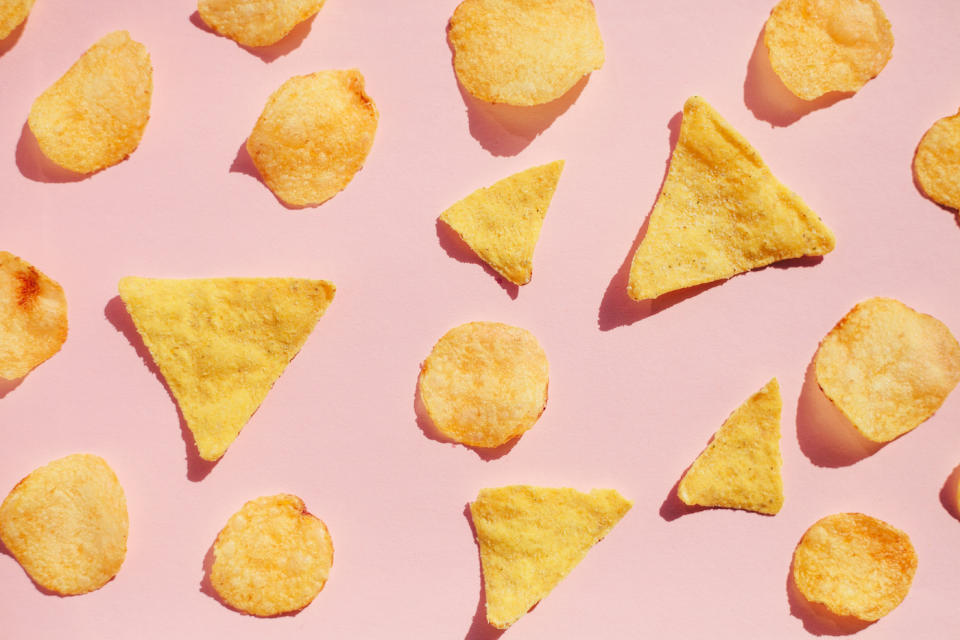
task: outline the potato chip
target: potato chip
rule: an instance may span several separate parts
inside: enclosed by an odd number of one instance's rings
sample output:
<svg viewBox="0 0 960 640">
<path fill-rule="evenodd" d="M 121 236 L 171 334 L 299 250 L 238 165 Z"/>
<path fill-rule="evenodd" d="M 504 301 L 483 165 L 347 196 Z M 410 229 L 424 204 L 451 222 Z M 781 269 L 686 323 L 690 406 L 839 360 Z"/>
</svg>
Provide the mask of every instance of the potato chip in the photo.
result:
<svg viewBox="0 0 960 640">
<path fill-rule="evenodd" d="M 594 489 L 588 494 L 568 488 L 547 488 L 517 485 L 498 488 L 482 489 L 470 507 L 472 520 L 476 530 L 485 589 L 487 622 L 500 629 L 505 629 L 515 622 L 550 592 L 622 518 L 633 505 L 614 489 Z"/>
<path fill-rule="evenodd" d="M 924 135 L 917 148 L 914 160 L 914 170 L 917 181 L 923 191 L 930 199 L 944 206 L 960 210 L 960 111 L 955 115 L 943 118 L 934 123 Z"/>
<path fill-rule="evenodd" d="M 762 389 L 752 396 L 733 413 L 715 434 L 713 439 L 684 475 L 678 486 L 678 497 L 687 505 L 743 509 L 771 515 L 778 513 L 783 504 L 782 460 L 780 450 L 780 425 L 782 402 L 777 380 L 773 379 Z"/>
<path fill-rule="evenodd" d="M 33 5 L 34 0 L 0 0 L 0 42 L 8 37 L 27 17 Z"/>
<path fill-rule="evenodd" d="M 179 405 L 187 425 L 193 433 L 201 458 L 212 461 L 220 458 L 258 407 L 292 358 L 297 354 L 336 293 L 334 285 L 326 281 L 289 278 L 222 278 L 182 280 L 127 277 L 119 282 L 120 294 L 143 340 Z"/>
<path fill-rule="evenodd" d="M 604 62 L 604 47 L 597 21 L 595 8 L 590 0 L 463 0 L 455 10 L 449 25 L 449 39 L 454 51 L 454 67 L 461 84 L 471 95 L 486 102 L 528 106 L 550 102 L 566 93 L 585 75 L 600 68 Z"/>
<path fill-rule="evenodd" d="M 216 32 L 235 41 L 244 46 L 253 47 L 265 46 L 274 44 L 289 34 L 295 26 L 316 14 L 324 4 L 324 0 L 198 0 L 198 12 L 203 21 Z"/>
<path fill-rule="evenodd" d="M 899 605 L 907 595 L 917 567 L 917 556 L 907 534 L 878 519 L 859 513 L 840 513 L 824 517 L 807 530 L 795 551 L 793 559 L 793 579 L 799 591 L 809 601 L 825 605 L 831 612 L 843 616 L 852 616 L 865 621 L 875 621 L 887 614 Z"/>
<path fill-rule="evenodd" d="M 544 411 L 547 399 L 549 365 L 546 355 L 535 336 L 525 329 L 494 322 L 471 322 L 449 330 L 436 344 L 423 364 L 419 381 L 419 391 L 427 413 L 439 431 L 453 440 L 474 447 L 497 447 L 529 430 Z"/>
<path fill-rule="evenodd" d="M 310 604 L 326 584 L 333 561 L 334 550 L 330 535 L 323 521 L 308 513 L 302 500 L 295 495 L 281 494 L 254 499 L 248 502 L 230 518 L 219 534 L 213 547 L 214 559 L 210 574 L 210 583 L 225 603 L 238 610 L 257 616 L 273 616 L 300 610 Z"/>
<path fill-rule="evenodd" d="M 564 165 L 563 160 L 536 167 L 511 175 L 489 187 L 477 190 L 442 213 L 440 219 L 452 228 L 481 259 L 514 284 L 521 285 L 528 283 L 532 274 L 532 260 L 543 222 Z"/>
<path fill-rule="evenodd" d="M 701 97 L 692 97 L 685 103 L 679 137 L 662 190 L 650 216 L 647 233 L 634 255 L 629 276 L 628 293 L 635 300 L 654 298 L 667 292 L 722 279 L 779 261 L 806 256 L 818 256 L 832 251 L 836 242 L 831 232 L 799 197 L 777 180 L 755 150 Z"/>
<path fill-rule="evenodd" d="M 42 588 L 63 595 L 78 595 L 99 589 L 117 574 L 125 560 L 128 529 L 128 515 L 124 492 L 114 472 L 102 458 L 88 454 L 74 454 L 54 461 L 35 470 L 17 484 L 0 506 L 0 539 L 35 582 Z"/>
<path fill-rule="evenodd" d="M 149 118 L 152 92 L 152 66 L 145 46 L 131 39 L 127 31 L 116 31 L 105 36 L 84 53 L 69 70 L 34 101 L 27 121 L 44 155 L 61 167 L 79 173 L 91 173 L 120 162 L 138 147 Z"/>
<path fill-rule="evenodd" d="M 787 88 L 801 99 L 812 100 L 830 92 L 855 92 L 880 73 L 891 57 L 894 41 L 890 23 L 876 0 L 782 0 L 773 9 L 765 27 L 764 40 L 772 67 Z"/>
<path fill-rule="evenodd" d="M 357 69 L 319 72 L 291 78 L 272 94 L 247 141 L 246 148 L 265 183 L 281 201 L 294 206 L 319 204 L 329 199 L 345 188 L 362 167 L 373 143 L 378 121 L 376 105 L 364 90 L 364 78 Z"/>
<path fill-rule="evenodd" d="M 815 357 L 816 380 L 824 393 L 865 437 L 874 442 L 888 442 L 918 426 L 936 411 L 960 380 L 960 345 L 947 327 L 937 319 L 914 310 L 899 301 L 888 298 L 872 298 L 855 306 L 824 338 Z"/>
<path fill-rule="evenodd" d="M 62 287 L 21 258 L 0 250 L 0 377 L 8 379 L 20 378 L 59 351 L 67 336 L 68 326 L 66 299 Z"/>
</svg>

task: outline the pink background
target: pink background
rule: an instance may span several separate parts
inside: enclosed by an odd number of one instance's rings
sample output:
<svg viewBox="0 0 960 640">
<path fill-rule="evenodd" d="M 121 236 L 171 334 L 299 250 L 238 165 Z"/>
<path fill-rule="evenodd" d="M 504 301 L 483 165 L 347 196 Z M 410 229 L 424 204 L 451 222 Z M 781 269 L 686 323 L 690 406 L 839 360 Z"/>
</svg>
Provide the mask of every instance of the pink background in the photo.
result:
<svg viewBox="0 0 960 640">
<path fill-rule="evenodd" d="M 70 304 L 70 335 L 61 353 L 0 394 L 0 496 L 33 469 L 59 456 L 86 450 L 106 457 L 126 489 L 131 521 L 128 556 L 117 578 L 93 594 L 67 598 L 41 594 L 9 555 L 0 555 L 0 637 L 487 638 L 476 543 L 463 509 L 481 487 L 514 483 L 618 489 L 636 504 L 626 518 L 548 598 L 507 632 L 510 638 L 800 637 L 858 630 L 814 612 L 787 586 L 792 550 L 808 525 L 830 512 L 862 510 L 910 533 L 920 558 L 910 596 L 888 617 L 859 631 L 861 638 L 945 637 L 960 625 L 960 528 L 952 502 L 960 453 L 960 392 L 919 429 L 877 451 L 852 434 L 807 375 L 818 341 L 854 303 L 876 294 L 896 297 L 960 330 L 956 277 L 960 264 L 957 217 L 920 196 L 911 177 L 911 156 L 925 129 L 960 105 L 957 3 L 882 0 L 897 37 L 893 59 L 879 77 L 852 98 L 801 105 L 771 74 L 759 34 L 773 1 L 596 0 L 608 63 L 557 103 L 526 111 L 480 105 L 458 90 L 444 29 L 457 1 L 334 0 L 280 45 L 255 54 L 204 29 L 190 0 L 38 0 L 25 27 L 0 44 L 0 178 L 3 248 L 22 256 L 63 284 Z M 118 299 L 116 282 L 123 276 L 306 276 L 335 281 L 339 293 L 314 333 L 223 459 L 214 466 L 202 464 Z M 692 93 L 706 97 L 837 234 L 837 249 L 822 260 L 801 260 L 642 304 L 624 293 L 626 267 L 663 178 L 683 102 Z M 488 455 L 434 439 L 418 419 L 413 401 L 419 365 L 437 338 L 454 325 L 482 318 L 523 326 L 537 335 L 551 359 L 550 401 L 544 417 L 511 449 Z M 343 193 L 316 209 L 288 210 L 261 183 L 241 147 L 270 93 L 294 74 L 348 66 L 361 69 L 382 116 L 368 164 Z M 25 122 L 32 101 L 99 37 L 121 27 L 147 46 L 156 72 L 151 119 L 139 148 L 127 162 L 74 182 L 40 157 Z M 230 611 L 213 597 L 204 579 L 209 548 L 226 519 L 248 499 L 283 491 L 299 494 L 332 531 L 337 555 L 329 584 L 314 603 L 296 615 L 263 620 Z M 775 518 L 726 509 L 685 513 L 671 497 L 677 480 L 731 411 L 775 375 L 782 382 L 785 507 Z M 501 284 L 434 222 L 444 207 L 512 172 L 560 158 L 567 163 L 538 244 L 533 281 L 519 290 Z"/>
</svg>

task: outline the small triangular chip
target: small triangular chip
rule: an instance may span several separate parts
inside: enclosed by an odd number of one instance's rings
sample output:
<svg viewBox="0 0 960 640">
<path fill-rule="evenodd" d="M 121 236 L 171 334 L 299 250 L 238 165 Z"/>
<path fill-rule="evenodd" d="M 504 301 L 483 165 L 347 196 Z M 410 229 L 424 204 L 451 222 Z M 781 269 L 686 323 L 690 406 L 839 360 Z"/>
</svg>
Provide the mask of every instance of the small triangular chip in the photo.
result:
<svg viewBox="0 0 960 640">
<path fill-rule="evenodd" d="M 179 405 L 186 423 L 193 434 L 201 457 L 212 461 L 220 458 L 261 403 L 278 377 L 302 346 L 335 295 L 335 286 L 327 281 L 289 278 L 158 279 L 127 277 L 119 282 L 120 295 L 138 331 Z"/>
<path fill-rule="evenodd" d="M 780 424 L 782 404 L 778 383 L 775 378 L 733 412 L 716 433 L 712 441 L 694 462 L 680 481 L 677 492 L 679 498 L 687 505 L 743 509 L 766 514 L 776 514 L 783 505 L 782 461 L 780 450 Z"/>
<path fill-rule="evenodd" d="M 722 279 L 779 261 L 798 257 L 823 255 L 833 250 L 835 243 L 833 234 L 799 197 L 778 181 L 751 145 L 737 132 L 701 97 L 692 97 L 685 103 L 679 137 L 661 193 L 650 216 L 648 230 L 633 258 L 627 291 L 634 300 L 650 299 L 671 291 Z"/>
<path fill-rule="evenodd" d="M 471 515 L 477 535 L 485 588 L 487 619 L 490 624 L 501 629 L 507 628 L 547 595 L 585 556 L 592 546 L 605 536 L 633 505 L 615 490 L 596 489 L 587 494 L 568 488 L 546 488 L 518 485 L 481 490 L 475 502 L 470 504 Z"/>
<path fill-rule="evenodd" d="M 481 259 L 514 284 L 521 285 L 528 283 L 532 274 L 532 259 L 545 216 L 564 166 L 564 161 L 560 160 L 544 165 L 530 168 L 501 180 L 489 187 L 479 189 L 441 213 L 440 219 L 452 228 Z"/>
</svg>

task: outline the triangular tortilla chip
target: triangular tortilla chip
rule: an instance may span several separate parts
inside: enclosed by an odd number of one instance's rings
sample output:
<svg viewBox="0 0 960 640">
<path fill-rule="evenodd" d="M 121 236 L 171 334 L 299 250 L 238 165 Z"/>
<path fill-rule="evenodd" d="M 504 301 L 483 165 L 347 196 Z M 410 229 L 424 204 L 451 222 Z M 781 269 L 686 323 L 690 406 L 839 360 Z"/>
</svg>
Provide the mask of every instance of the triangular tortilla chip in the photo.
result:
<svg viewBox="0 0 960 640">
<path fill-rule="evenodd" d="M 718 280 L 786 259 L 827 254 L 836 246 L 833 234 L 799 197 L 777 180 L 756 151 L 701 97 L 692 97 L 685 103 L 679 137 L 661 193 L 650 216 L 648 230 L 633 258 L 627 291 L 634 300 L 650 299 L 671 291 Z"/>
<path fill-rule="evenodd" d="M 780 424 L 782 404 L 778 381 L 774 378 L 762 389 L 751 397 L 736 410 L 719 429 L 708 446 L 693 463 L 680 482 L 677 491 L 678 496 L 686 505 L 735 508 L 775 515 L 783 505 L 782 461 L 780 450 Z"/>
<path fill-rule="evenodd" d="M 125 277 L 119 283 L 120 294 L 144 342 L 178 403 L 203 459 L 212 461 L 220 458 L 261 403 L 278 377 L 302 346 L 334 296 L 335 286 L 327 281 L 285 278 L 156 279 Z"/>
<path fill-rule="evenodd" d="M 606 535 L 629 510 L 633 504 L 614 490 L 594 490 L 587 494 L 568 488 L 545 488 L 520 485 L 481 490 L 476 501 L 470 504 L 471 515 L 476 530 L 484 579 L 488 622 L 497 628 L 506 629 L 543 598 L 582 560 L 593 545 Z"/>
<path fill-rule="evenodd" d="M 534 167 L 507 177 L 491 186 L 477 190 L 442 213 L 440 219 L 452 228 L 482 260 L 514 284 L 521 285 L 528 283 L 532 274 L 532 260 L 543 222 L 565 162 L 560 160 L 546 165 Z"/>
</svg>

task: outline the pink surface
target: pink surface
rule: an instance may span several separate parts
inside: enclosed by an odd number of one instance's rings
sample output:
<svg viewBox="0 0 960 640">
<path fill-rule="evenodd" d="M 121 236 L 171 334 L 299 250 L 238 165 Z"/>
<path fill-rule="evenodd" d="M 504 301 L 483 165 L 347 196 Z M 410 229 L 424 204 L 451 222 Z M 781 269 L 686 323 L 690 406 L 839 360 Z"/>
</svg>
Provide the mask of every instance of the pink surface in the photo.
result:
<svg viewBox="0 0 960 640">
<path fill-rule="evenodd" d="M 858 632 L 863 638 L 944 637 L 960 624 L 960 525 L 951 504 L 960 452 L 960 392 L 919 429 L 876 451 L 854 438 L 809 378 L 808 367 L 820 339 L 854 303 L 876 294 L 896 297 L 960 330 L 956 277 L 960 264 L 957 217 L 920 196 L 911 179 L 911 157 L 924 130 L 960 105 L 955 69 L 960 65 L 959 9 L 952 1 L 883 0 L 896 36 L 894 58 L 880 76 L 851 98 L 803 107 L 772 76 L 758 37 L 773 1 L 596 0 L 608 63 L 558 103 L 526 112 L 479 105 L 458 89 L 444 30 L 457 1 L 334 0 L 283 43 L 258 56 L 203 28 L 189 0 L 75 2 L 38 0 L 25 27 L 0 44 L 0 176 L 4 249 L 22 256 L 62 283 L 70 305 L 70 335 L 61 353 L 0 394 L 0 495 L 37 466 L 74 451 L 99 453 L 114 467 L 127 493 L 131 524 L 128 557 L 117 578 L 93 594 L 65 599 L 40 593 L 10 555 L 0 555 L 0 637 L 487 638 L 499 635 L 485 624 L 477 549 L 464 508 L 481 487 L 517 483 L 618 489 L 636 504 L 626 518 L 548 598 L 507 632 L 509 638 L 800 637 L 856 631 L 812 613 L 787 585 L 791 554 L 805 528 L 826 513 L 862 510 L 910 533 L 919 555 L 919 568 L 908 599 L 888 617 Z M 116 281 L 126 275 L 173 277 L 295 275 L 333 280 L 337 299 L 233 446 L 216 466 L 201 464 L 117 297 Z M 826 258 L 773 267 L 654 302 L 636 303 L 625 298 L 625 268 L 663 178 L 684 100 L 693 93 L 705 96 L 837 233 L 837 249 Z M 511 450 L 491 456 L 434 439 L 420 427 L 413 403 L 418 367 L 436 339 L 452 326 L 481 318 L 524 326 L 539 337 L 551 361 L 550 401 L 544 417 Z M 320 207 L 289 211 L 258 180 L 242 147 L 268 95 L 292 74 L 360 67 L 382 116 L 368 164 L 344 192 Z M 140 147 L 127 161 L 84 180 L 67 182 L 40 157 L 24 123 L 32 101 L 99 37 L 121 27 L 147 46 L 155 68 L 152 116 Z M 247 499 L 281 491 L 297 493 L 330 528 L 337 551 L 331 580 L 314 603 L 296 615 L 262 621 L 220 605 L 204 581 L 205 558 L 220 527 Z M 730 412 L 774 375 L 782 382 L 785 507 L 775 518 L 724 509 L 684 514 L 670 496 L 681 474 Z M 502 285 L 434 224 L 440 211 L 471 191 L 521 169 L 559 158 L 567 162 L 537 249 L 533 281 L 519 290 Z"/>
</svg>

